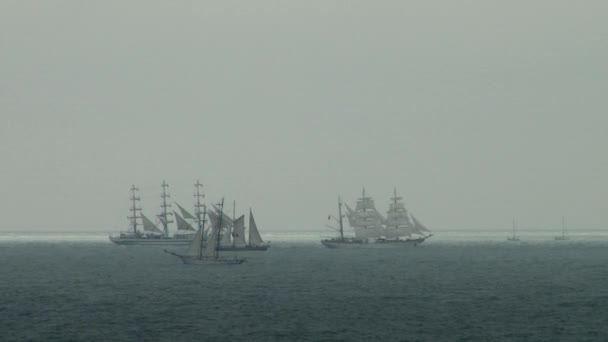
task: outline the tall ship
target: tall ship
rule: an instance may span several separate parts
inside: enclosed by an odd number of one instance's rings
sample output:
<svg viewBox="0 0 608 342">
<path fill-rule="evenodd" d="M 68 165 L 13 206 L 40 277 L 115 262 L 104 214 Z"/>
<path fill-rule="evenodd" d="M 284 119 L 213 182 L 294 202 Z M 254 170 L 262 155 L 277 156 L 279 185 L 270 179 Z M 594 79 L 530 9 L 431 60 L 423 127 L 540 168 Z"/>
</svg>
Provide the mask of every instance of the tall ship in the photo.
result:
<svg viewBox="0 0 608 342">
<path fill-rule="evenodd" d="M 205 236 L 212 234 L 211 228 L 203 228 L 207 214 L 213 226 L 219 224 L 221 240 L 218 248 L 223 251 L 265 251 L 271 246 L 264 242 L 259 232 L 251 208 L 249 212 L 249 228 L 247 237 L 245 223 L 245 215 L 231 218 L 223 212 L 223 208 L 213 205 L 209 208 L 202 202 L 204 195 L 201 191 L 202 185 L 198 180 L 195 184 L 195 194 L 194 215 L 178 203 L 174 202 L 178 210 L 171 210 L 170 195 L 167 190 L 168 186 L 163 180 L 162 187 L 160 212 L 157 216 L 157 222 L 161 225 L 162 229 L 144 214 L 139 204 L 141 200 L 137 193 L 140 190 L 133 185 L 131 189 L 131 195 L 130 199 L 132 203 L 130 210 L 128 231 L 109 237 L 112 242 L 121 245 L 190 245 L 200 229 Z M 176 232 L 170 233 L 170 223 L 175 223 L 177 228 Z"/>
<path fill-rule="evenodd" d="M 350 226 L 354 229 L 356 237 L 360 239 L 378 238 L 384 236 L 385 227 L 383 223 L 387 220 L 376 210 L 374 199 L 366 195 L 365 188 L 363 188 L 361 198 L 358 199 L 354 210 L 346 204 L 345 205 L 347 212 L 346 216 Z"/>
<path fill-rule="evenodd" d="M 116 244 L 123 245 L 188 245 L 195 236 L 195 229 L 186 221 L 185 217 L 196 219 L 178 204 L 178 208 L 182 211 L 182 216 L 176 212 L 170 212 L 168 208 L 171 208 L 170 195 L 167 191 L 169 185 L 163 180 L 162 187 L 160 213 L 156 215 L 159 222 L 162 226 L 161 230 L 156 223 L 143 214 L 142 209 L 139 205 L 141 199 L 137 193 L 140 190 L 133 185 L 130 190 L 131 194 L 130 200 L 132 204 L 130 209 L 129 222 L 129 230 L 109 237 L 110 241 Z M 171 218 L 173 215 L 176 219 L 177 223 L 177 231 L 172 235 L 169 230 L 169 225 L 174 222 Z M 203 185 L 198 182 L 196 184 L 198 197 L 197 204 L 200 208 L 200 193 L 199 188 Z M 198 213 L 198 222 L 201 220 L 200 213 Z"/>
<path fill-rule="evenodd" d="M 340 237 L 322 240 L 322 244 L 330 248 L 390 248 L 412 246 L 416 246 L 422 243 L 428 238 L 432 236 L 431 232 L 406 209 L 402 197 L 398 196 L 395 188 L 393 193 L 386 218 L 376 209 L 374 200 L 363 189 L 362 196 L 357 201 L 354 209 L 345 204 L 347 211 L 346 215 L 342 215 L 342 200 L 338 200 L 338 217 L 330 215 L 329 219 L 334 219 L 339 225 L 339 229 L 332 228 L 340 232 Z M 355 237 L 344 237 L 343 217 L 346 217 L 355 234 Z"/>
</svg>

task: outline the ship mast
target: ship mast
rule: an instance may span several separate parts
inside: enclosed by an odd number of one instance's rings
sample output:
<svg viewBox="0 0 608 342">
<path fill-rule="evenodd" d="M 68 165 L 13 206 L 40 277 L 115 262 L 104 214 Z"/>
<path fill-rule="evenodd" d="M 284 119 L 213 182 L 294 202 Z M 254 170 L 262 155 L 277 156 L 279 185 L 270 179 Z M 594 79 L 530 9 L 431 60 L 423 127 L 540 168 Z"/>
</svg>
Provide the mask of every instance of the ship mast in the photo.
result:
<svg viewBox="0 0 608 342">
<path fill-rule="evenodd" d="M 202 226 L 203 227 L 205 219 L 206 209 L 204 204 L 201 204 L 201 198 L 202 198 L 206 197 L 200 192 L 200 188 L 202 188 L 204 184 L 201 184 L 197 179 L 197 182 L 193 185 L 196 187 L 196 191 L 194 195 L 195 199 L 196 197 L 195 210 L 196 219 L 199 230 Z M 202 212 L 201 208 L 203 208 Z M 202 219 L 201 217 L 202 214 Z"/>
<path fill-rule="evenodd" d="M 137 204 L 141 199 L 140 197 L 136 196 L 136 191 L 140 190 L 134 186 L 136 185 L 132 185 L 132 188 L 130 189 L 131 193 L 130 199 L 132 202 L 132 207 L 129 209 L 132 215 L 127 217 L 131 222 L 131 227 L 133 228 L 133 232 L 137 235 L 137 228 L 138 224 L 137 219 L 142 217 L 137 213 L 142 211 L 141 207 L 138 207 Z"/>
<path fill-rule="evenodd" d="M 233 215 L 232 220 L 233 224 L 232 235 L 232 243 L 233 247 L 236 246 L 236 241 L 234 233 L 235 226 L 234 225 L 236 218 L 236 200 L 233 200 Z"/>
<path fill-rule="evenodd" d="M 173 214 L 169 212 L 168 212 L 167 208 L 171 207 L 171 203 L 167 203 L 167 199 L 170 198 L 170 194 L 166 190 L 169 186 L 163 179 L 163 183 L 161 184 L 163 191 L 162 189 L 161 199 L 162 197 L 162 202 L 161 206 L 162 210 L 161 214 L 159 216 L 163 225 L 164 231 L 166 237 L 169 237 L 168 230 L 168 224 L 174 222 L 169 220 L 169 216 Z"/>
<path fill-rule="evenodd" d="M 221 203 L 218 203 L 220 213 L 219 218 L 219 225 L 217 235 L 217 239 L 214 253 L 214 257 L 217 259 L 219 256 L 219 250 L 221 237 L 220 235 L 222 228 L 223 211 L 224 203 L 224 198 L 222 198 Z"/>
<path fill-rule="evenodd" d="M 397 205 L 399 200 L 402 198 L 398 197 L 396 187 L 394 189 L 394 195 L 393 200 L 395 205 Z"/>
<path fill-rule="evenodd" d="M 338 198 L 339 206 L 339 218 L 340 236 L 342 241 L 344 241 L 344 234 L 343 223 L 342 206 L 342 202 L 340 197 Z"/>
<path fill-rule="evenodd" d="M 201 241 L 199 253 L 199 259 L 202 259 L 203 248 L 204 236 L 204 232 L 206 221 L 206 205 L 201 203 L 201 198 L 204 198 L 204 194 L 200 194 L 200 189 L 203 185 L 197 180 L 195 184 L 196 190 L 195 196 L 196 200 L 195 207 L 196 208 L 195 213 L 197 220 L 198 227 L 201 233 Z M 202 214 L 202 219 L 200 218 Z M 202 212 L 201 210 L 202 207 Z"/>
<path fill-rule="evenodd" d="M 344 236 L 343 219 L 344 215 L 342 213 L 342 202 L 340 197 L 338 197 L 338 218 L 333 215 L 329 214 L 328 216 L 328 220 L 334 219 L 339 225 L 339 229 L 334 228 L 333 226 L 327 225 L 326 226 L 331 229 L 339 232 L 340 234 L 340 238 L 343 242 L 344 240 Z M 251 228 L 250 226 L 250 230 L 251 232 Z"/>
</svg>

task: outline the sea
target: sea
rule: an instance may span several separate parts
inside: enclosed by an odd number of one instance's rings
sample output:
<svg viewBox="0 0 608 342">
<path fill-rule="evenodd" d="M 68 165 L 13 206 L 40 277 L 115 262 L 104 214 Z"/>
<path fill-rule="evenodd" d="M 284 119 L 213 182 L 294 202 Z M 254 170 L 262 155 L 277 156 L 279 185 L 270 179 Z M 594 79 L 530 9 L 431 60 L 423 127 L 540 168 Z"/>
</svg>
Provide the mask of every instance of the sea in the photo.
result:
<svg viewBox="0 0 608 342">
<path fill-rule="evenodd" d="M 262 235 L 272 246 L 268 251 L 240 253 L 248 262 L 233 266 L 208 266 L 184 265 L 175 257 L 163 252 L 164 247 L 179 252 L 187 247 L 120 246 L 110 243 L 106 233 L 0 233 L 0 341 L 448 341 L 608 341 L 608 230 L 572 232 L 568 241 L 554 241 L 555 232 L 542 230 L 522 232 L 520 242 L 507 242 L 508 231 L 434 231 L 435 235 L 418 247 L 399 249 L 326 249 L 319 240 L 332 233 L 310 231 L 296 232 L 269 232 Z"/>
</svg>

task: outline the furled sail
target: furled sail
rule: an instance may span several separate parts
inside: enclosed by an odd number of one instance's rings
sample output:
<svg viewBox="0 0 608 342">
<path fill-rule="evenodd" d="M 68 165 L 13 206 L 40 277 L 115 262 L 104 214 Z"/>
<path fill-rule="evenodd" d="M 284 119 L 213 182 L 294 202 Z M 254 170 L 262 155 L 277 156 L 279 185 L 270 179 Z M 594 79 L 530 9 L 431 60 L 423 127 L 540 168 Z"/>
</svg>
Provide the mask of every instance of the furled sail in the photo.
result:
<svg viewBox="0 0 608 342">
<path fill-rule="evenodd" d="M 178 230 L 195 231 L 195 229 L 183 218 L 176 212 L 174 212 L 174 215 L 176 219 L 177 227 Z"/>
<path fill-rule="evenodd" d="M 245 219 L 244 215 L 242 215 L 234 221 L 234 226 L 232 231 L 232 235 L 233 243 L 236 246 L 244 246 L 246 245 L 245 234 Z"/>
<path fill-rule="evenodd" d="M 176 202 L 175 203 L 178 207 L 180 211 L 183 218 L 186 219 L 190 219 L 195 220 L 196 218 L 180 205 Z"/>
<path fill-rule="evenodd" d="M 203 234 L 201 229 L 199 227 L 196 234 L 193 239 L 191 244 L 186 254 L 188 256 L 195 257 L 199 257 L 201 254 L 201 250 L 203 242 L 202 237 Z"/>
<path fill-rule="evenodd" d="M 150 232 L 163 233 L 152 221 L 148 219 L 145 215 L 141 214 L 142 219 L 143 223 L 143 227 L 144 231 Z"/>
<path fill-rule="evenodd" d="M 249 225 L 249 245 L 254 246 L 264 244 L 264 242 L 261 237 L 257 228 L 252 212 L 250 210 Z"/>
</svg>

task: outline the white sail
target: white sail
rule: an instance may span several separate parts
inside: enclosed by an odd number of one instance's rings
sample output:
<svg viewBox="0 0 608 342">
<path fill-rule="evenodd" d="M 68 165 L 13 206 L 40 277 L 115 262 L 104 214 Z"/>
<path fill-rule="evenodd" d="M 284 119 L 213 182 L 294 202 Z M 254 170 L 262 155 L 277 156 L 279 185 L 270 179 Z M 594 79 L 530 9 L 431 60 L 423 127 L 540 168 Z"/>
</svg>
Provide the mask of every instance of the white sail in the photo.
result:
<svg viewBox="0 0 608 342">
<path fill-rule="evenodd" d="M 217 256 L 217 251 L 216 253 L 217 245 L 217 235 L 219 232 L 217 225 L 211 227 L 207 242 L 204 248 L 203 249 L 203 256 L 208 257 L 212 257 Z"/>
<path fill-rule="evenodd" d="M 261 237 L 257 228 L 252 212 L 250 210 L 249 225 L 249 245 L 253 246 L 265 244 Z"/>
<path fill-rule="evenodd" d="M 210 209 L 209 208 L 207 212 L 211 222 L 212 226 L 217 226 L 219 223 L 219 214 L 214 211 Z M 225 228 L 229 226 L 230 224 L 223 220 L 225 219 L 223 217 L 222 222 L 222 228 Z"/>
<path fill-rule="evenodd" d="M 355 212 L 351 215 L 347 214 L 347 216 L 350 226 L 354 228 L 370 228 L 382 226 L 384 219 L 378 212 L 370 211 L 364 212 Z"/>
<path fill-rule="evenodd" d="M 389 212 L 385 221 L 385 225 L 388 227 L 408 227 L 412 225 L 406 211 L 401 211 L 403 212 Z"/>
<path fill-rule="evenodd" d="M 357 201 L 355 211 L 346 204 L 347 212 L 347 218 L 351 227 L 356 228 L 374 229 L 372 228 L 381 228 L 385 220 L 383 216 L 376 210 L 374 200 L 370 197 L 366 196 L 364 188 L 361 199 L 360 197 Z M 370 231 L 365 234 L 367 236 L 361 236 L 357 233 L 357 238 L 377 238 L 381 237 Z M 361 230 L 355 229 L 356 232 Z"/>
<path fill-rule="evenodd" d="M 365 211 L 369 210 L 372 211 L 376 211 L 375 204 L 373 198 L 366 196 L 365 189 L 363 189 L 362 193 L 362 197 L 357 200 L 355 211 Z"/>
<path fill-rule="evenodd" d="M 412 215 L 413 225 L 414 227 L 413 232 L 419 234 L 424 235 L 424 233 L 429 232 L 431 231 L 421 223 Z"/>
<path fill-rule="evenodd" d="M 413 232 L 413 228 L 409 227 L 387 227 L 385 228 L 384 229 L 384 237 L 388 239 L 392 239 L 402 237 L 407 237 L 411 236 Z"/>
<path fill-rule="evenodd" d="M 183 218 L 186 219 L 190 219 L 195 220 L 196 218 L 180 205 L 176 202 L 175 203 L 178 207 L 180 211 Z"/>
<path fill-rule="evenodd" d="M 232 218 L 231 218 L 224 213 L 222 217 L 222 228 L 224 228 L 228 226 L 232 226 L 233 225 L 233 221 Z M 217 217 L 219 218 L 220 211 L 219 208 L 216 207 L 218 206 L 212 205 L 215 210 L 216 216 Z"/>
<path fill-rule="evenodd" d="M 397 239 L 401 237 L 409 237 L 415 234 L 426 235 L 430 230 L 423 225 L 412 216 L 411 217 L 403 202 L 403 198 L 397 195 L 396 188 L 389 207 L 386 219 L 376 210 L 374 200 L 365 194 L 365 189 L 363 192 L 362 197 L 357 200 L 356 209 L 353 209 L 346 204 L 346 216 L 350 225 L 355 230 L 355 236 L 359 239 L 378 239 L 382 238 L 389 239 Z"/>
<path fill-rule="evenodd" d="M 227 246 L 231 245 L 231 233 L 232 227 L 227 227 L 226 229 L 222 230 L 221 235 L 222 233 L 221 238 L 220 245 L 223 246 Z"/>
<path fill-rule="evenodd" d="M 199 228 L 196 234 L 193 239 L 191 244 L 186 254 L 188 256 L 195 257 L 199 257 L 201 254 L 202 242 L 202 230 Z"/>
<path fill-rule="evenodd" d="M 174 212 L 174 215 L 176 219 L 177 227 L 178 230 L 195 231 L 195 229 L 183 218 L 176 212 Z"/>
<path fill-rule="evenodd" d="M 386 219 L 383 223 L 389 228 L 394 228 L 398 231 L 402 231 L 403 229 L 400 230 L 396 228 L 411 227 L 413 226 L 408 215 L 408 212 L 403 202 L 402 203 L 403 197 L 398 196 L 395 188 L 394 190 L 394 195 L 391 199 L 392 202 L 390 203 L 389 208 Z"/>
<path fill-rule="evenodd" d="M 225 220 L 227 216 L 224 214 L 222 218 L 222 226 L 219 232 L 221 240 L 221 246 L 227 246 L 231 244 L 231 240 L 232 222 L 226 222 Z M 218 212 L 210 209 L 208 211 L 208 215 L 210 218 L 211 223 L 214 229 L 219 225 L 219 209 Z"/>
<path fill-rule="evenodd" d="M 245 221 L 244 214 L 234 221 L 234 226 L 232 232 L 233 245 L 238 246 L 244 246 L 246 245 L 245 234 Z"/>
<path fill-rule="evenodd" d="M 369 228 L 354 227 L 355 234 L 356 238 L 361 239 L 374 239 L 386 237 L 385 236 L 384 226 L 379 226 L 377 227 L 367 227 Z"/>
<path fill-rule="evenodd" d="M 143 227 L 144 231 L 150 232 L 154 232 L 162 234 L 163 233 L 152 221 L 148 219 L 145 215 L 141 214 L 142 219 L 143 223 Z"/>
</svg>

